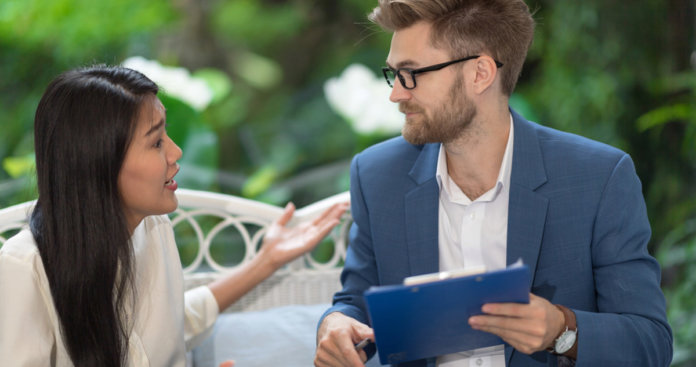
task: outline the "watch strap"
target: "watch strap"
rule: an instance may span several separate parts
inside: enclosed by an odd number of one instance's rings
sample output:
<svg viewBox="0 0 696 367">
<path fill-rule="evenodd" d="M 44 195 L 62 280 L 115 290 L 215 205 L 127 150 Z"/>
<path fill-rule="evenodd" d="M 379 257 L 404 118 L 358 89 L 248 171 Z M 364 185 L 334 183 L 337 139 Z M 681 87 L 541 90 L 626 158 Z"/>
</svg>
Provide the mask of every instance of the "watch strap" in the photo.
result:
<svg viewBox="0 0 696 367">
<path fill-rule="evenodd" d="M 566 330 L 571 330 L 577 332 L 577 323 L 575 313 L 567 307 L 561 305 L 555 304 L 555 306 L 563 313 L 565 322 L 563 330 L 561 334 Z M 577 356 L 577 351 L 578 339 L 576 334 L 575 342 L 570 349 L 561 355 L 567 356 L 575 360 Z M 553 354 L 553 346 L 551 351 Z"/>
</svg>

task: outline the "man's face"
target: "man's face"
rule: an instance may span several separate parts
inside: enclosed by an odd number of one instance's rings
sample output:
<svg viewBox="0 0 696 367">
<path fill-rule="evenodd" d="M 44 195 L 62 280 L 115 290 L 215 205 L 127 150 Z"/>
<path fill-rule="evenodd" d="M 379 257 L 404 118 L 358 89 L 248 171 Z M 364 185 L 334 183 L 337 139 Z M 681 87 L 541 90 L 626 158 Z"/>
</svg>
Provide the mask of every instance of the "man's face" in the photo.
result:
<svg viewBox="0 0 696 367">
<path fill-rule="evenodd" d="M 406 116 L 402 134 L 406 140 L 413 144 L 420 144 L 432 142 L 449 142 L 461 135 L 476 114 L 476 107 L 473 101 L 466 96 L 463 69 L 467 63 L 450 65 L 440 70 L 417 74 L 416 89 L 407 90 L 396 80 L 390 98 L 391 102 L 399 103 L 399 108 Z M 416 69 L 448 61 L 452 58 L 447 51 L 433 47 L 430 41 L 430 25 L 424 22 L 419 22 L 410 27 L 394 32 L 387 63 L 392 68 L 409 68 Z"/>
</svg>

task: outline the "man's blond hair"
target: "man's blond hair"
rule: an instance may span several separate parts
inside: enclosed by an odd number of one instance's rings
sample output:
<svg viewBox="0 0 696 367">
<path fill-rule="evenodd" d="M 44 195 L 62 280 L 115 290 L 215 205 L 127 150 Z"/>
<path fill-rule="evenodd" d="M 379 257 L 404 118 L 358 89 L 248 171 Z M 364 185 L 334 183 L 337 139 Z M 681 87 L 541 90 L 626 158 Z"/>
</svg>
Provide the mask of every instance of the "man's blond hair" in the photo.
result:
<svg viewBox="0 0 696 367">
<path fill-rule="evenodd" d="M 512 95 L 534 35 L 534 21 L 528 7 L 523 0 L 379 0 L 379 4 L 367 18 L 389 31 L 396 31 L 409 27 L 417 22 L 424 21 L 432 25 L 432 44 L 436 47 L 449 50 L 453 59 L 476 54 L 485 53 L 504 64 L 500 69 L 502 92 L 508 96 Z"/>
</svg>

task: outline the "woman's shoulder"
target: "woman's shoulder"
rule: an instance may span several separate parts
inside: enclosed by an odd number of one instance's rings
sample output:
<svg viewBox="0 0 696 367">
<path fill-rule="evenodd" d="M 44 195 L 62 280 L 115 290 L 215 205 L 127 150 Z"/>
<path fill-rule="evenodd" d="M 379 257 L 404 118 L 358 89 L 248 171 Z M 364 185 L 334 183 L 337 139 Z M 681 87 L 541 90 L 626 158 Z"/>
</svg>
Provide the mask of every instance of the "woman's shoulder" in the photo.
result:
<svg viewBox="0 0 696 367">
<path fill-rule="evenodd" d="M 5 258 L 12 258 L 19 261 L 32 263 L 39 255 L 38 249 L 34 238 L 31 232 L 28 228 L 24 228 L 19 232 L 4 243 L 0 249 L 0 259 Z"/>
<path fill-rule="evenodd" d="M 174 242 L 172 222 L 167 215 L 157 215 L 145 217 L 135 230 L 131 239 L 136 251 L 149 247 L 156 243 L 161 243 Z"/>
</svg>

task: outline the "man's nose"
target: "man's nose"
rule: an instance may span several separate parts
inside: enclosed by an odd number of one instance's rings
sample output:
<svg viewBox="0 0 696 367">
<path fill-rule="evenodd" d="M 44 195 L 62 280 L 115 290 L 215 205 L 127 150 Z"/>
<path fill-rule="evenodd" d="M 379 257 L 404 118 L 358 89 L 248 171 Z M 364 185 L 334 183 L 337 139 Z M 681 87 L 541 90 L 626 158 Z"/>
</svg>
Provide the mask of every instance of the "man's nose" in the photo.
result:
<svg viewBox="0 0 696 367">
<path fill-rule="evenodd" d="M 393 87 L 389 98 L 391 102 L 397 103 L 411 99 L 411 94 L 409 90 L 404 87 L 398 79 L 395 79 Z"/>
</svg>

